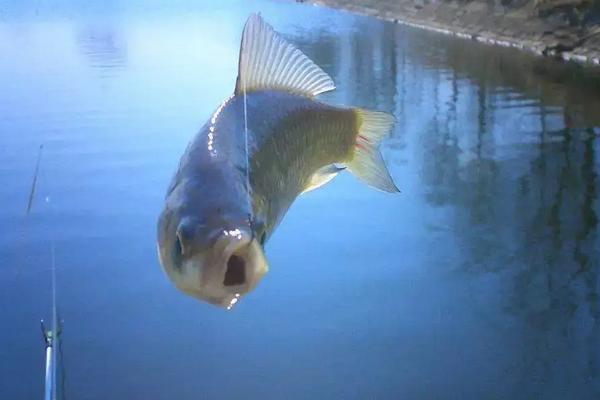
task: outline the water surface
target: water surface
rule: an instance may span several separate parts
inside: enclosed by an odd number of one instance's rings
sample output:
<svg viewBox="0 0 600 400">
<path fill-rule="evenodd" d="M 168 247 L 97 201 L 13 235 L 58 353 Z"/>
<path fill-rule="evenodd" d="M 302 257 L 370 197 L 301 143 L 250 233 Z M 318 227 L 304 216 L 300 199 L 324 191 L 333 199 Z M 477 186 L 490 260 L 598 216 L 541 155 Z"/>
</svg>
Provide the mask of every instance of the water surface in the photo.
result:
<svg viewBox="0 0 600 400">
<path fill-rule="evenodd" d="M 50 272 L 54 245 L 59 310 L 64 323 L 63 342 L 64 396 L 71 399 L 279 399 L 283 398 L 472 399 L 591 399 L 600 397 L 600 331 L 598 209 L 600 90 L 599 73 L 577 66 L 555 63 L 515 51 L 452 38 L 345 13 L 291 2 L 240 1 L 195 4 L 187 1 L 138 3 L 113 0 L 76 6 L 60 2 L 0 2 L 0 344 L 0 399 L 40 399 L 43 388 L 43 348 L 38 319 L 50 317 Z M 344 173 L 329 185 L 299 198 L 265 248 L 272 269 L 260 286 L 229 313 L 178 293 L 160 270 L 155 250 L 155 224 L 168 182 L 188 141 L 234 87 L 240 31 L 248 14 L 260 10 L 264 18 L 332 75 L 339 89 L 322 96 L 323 101 L 393 112 L 398 123 L 383 153 L 402 194 L 377 193 Z M 38 148 L 45 146 L 31 215 L 25 214 Z"/>
</svg>

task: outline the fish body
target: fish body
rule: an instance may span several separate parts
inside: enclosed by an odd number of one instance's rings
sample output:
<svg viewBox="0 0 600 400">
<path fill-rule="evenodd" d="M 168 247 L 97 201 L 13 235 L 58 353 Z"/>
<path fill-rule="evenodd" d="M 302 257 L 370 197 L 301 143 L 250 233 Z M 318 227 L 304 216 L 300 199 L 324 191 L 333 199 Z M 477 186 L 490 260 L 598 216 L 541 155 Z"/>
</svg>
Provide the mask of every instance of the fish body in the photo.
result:
<svg viewBox="0 0 600 400">
<path fill-rule="evenodd" d="M 247 114 L 250 162 L 250 183 L 253 207 L 253 215 L 263 224 L 267 238 L 281 220 L 287 210 L 297 196 L 309 188 L 316 172 L 331 166 L 332 171 L 343 169 L 334 165 L 350 158 L 356 135 L 356 116 L 352 110 L 330 106 L 304 97 L 279 91 L 257 91 L 247 95 Z M 234 100 L 243 103 L 243 98 L 238 99 Z"/>
<path fill-rule="evenodd" d="M 325 184 L 346 167 L 360 179 L 379 189 L 390 192 L 397 191 L 377 149 L 379 141 L 392 127 L 393 118 L 384 113 L 332 106 L 315 100 L 317 94 L 334 88 L 333 82 L 325 73 L 297 49 L 282 39 L 256 14 L 249 18 L 243 33 L 237 82 L 234 94 L 220 105 L 187 148 L 167 193 L 165 206 L 158 223 L 158 244 L 160 261 L 170 279 L 184 292 L 215 304 L 230 308 L 246 293 L 253 289 L 268 268 L 262 247 L 298 195 Z"/>
</svg>

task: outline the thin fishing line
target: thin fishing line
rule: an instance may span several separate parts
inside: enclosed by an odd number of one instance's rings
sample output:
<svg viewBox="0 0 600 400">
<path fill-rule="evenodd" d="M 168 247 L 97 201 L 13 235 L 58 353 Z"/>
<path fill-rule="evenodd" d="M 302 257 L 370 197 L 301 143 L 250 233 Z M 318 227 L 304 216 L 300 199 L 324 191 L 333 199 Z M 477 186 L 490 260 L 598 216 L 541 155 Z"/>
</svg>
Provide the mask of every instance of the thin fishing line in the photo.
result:
<svg viewBox="0 0 600 400">
<path fill-rule="evenodd" d="M 23 221 L 19 228 L 19 232 L 17 242 L 17 249 L 18 249 L 16 266 L 13 278 L 12 278 L 15 282 L 20 275 L 20 273 L 27 260 L 27 253 L 25 249 L 28 238 L 29 228 L 29 216 L 35 196 L 41 160 L 42 152 L 44 146 L 42 142 L 39 147 L 31 186 L 29 193 L 27 204 Z"/>
<path fill-rule="evenodd" d="M 51 255 L 52 277 L 52 328 L 54 336 L 54 341 L 53 345 L 55 346 L 54 350 L 52 354 L 53 359 L 52 366 L 53 364 L 52 379 L 52 400 L 57 400 L 57 387 L 56 383 L 57 367 L 57 355 L 58 345 L 60 341 L 59 337 L 60 331 L 57 312 L 56 291 L 56 267 L 55 246 L 55 242 L 53 238 L 51 246 Z"/>
<path fill-rule="evenodd" d="M 30 212 L 33 202 L 39 171 L 40 164 L 43 148 L 43 144 L 41 144 L 39 148 L 36 164 L 35 170 L 34 174 L 31 188 L 28 200 L 28 206 L 27 204 L 26 214 L 28 215 Z"/>
<path fill-rule="evenodd" d="M 66 370 L 64 362 L 62 339 L 62 323 L 58 308 L 57 295 L 57 278 L 56 245 L 56 229 L 54 224 L 50 230 L 51 240 L 51 278 L 52 312 L 52 328 L 54 335 L 54 341 L 52 387 L 52 400 L 66 400 L 65 388 L 66 378 Z M 53 217 L 57 215 L 54 203 L 50 201 L 50 197 L 46 197 L 46 202 L 49 203 L 48 210 Z M 60 388 L 57 382 L 60 376 Z"/>
<path fill-rule="evenodd" d="M 247 98 L 246 85 L 246 81 L 245 76 L 241 76 L 243 91 L 244 120 L 245 142 L 246 168 L 246 191 L 249 213 L 249 222 L 252 228 L 253 220 L 253 213 L 251 197 L 250 188 L 250 172 L 249 174 L 250 166 L 249 141 L 248 126 Z M 254 235 L 254 229 L 250 229 L 252 230 L 252 235 Z M 246 63 L 246 60 L 243 61 Z M 242 70 L 245 71 L 245 68 Z"/>
<path fill-rule="evenodd" d="M 55 231 L 52 229 L 51 252 L 51 266 L 52 298 L 52 329 L 54 333 L 54 344 L 55 350 L 53 353 L 53 366 L 54 368 L 52 378 L 52 400 L 65 399 L 65 389 L 66 371 L 64 363 L 62 340 L 62 323 L 59 315 L 57 301 L 57 295 L 56 250 Z M 60 374 L 60 391 L 57 382 L 57 378 Z"/>
</svg>

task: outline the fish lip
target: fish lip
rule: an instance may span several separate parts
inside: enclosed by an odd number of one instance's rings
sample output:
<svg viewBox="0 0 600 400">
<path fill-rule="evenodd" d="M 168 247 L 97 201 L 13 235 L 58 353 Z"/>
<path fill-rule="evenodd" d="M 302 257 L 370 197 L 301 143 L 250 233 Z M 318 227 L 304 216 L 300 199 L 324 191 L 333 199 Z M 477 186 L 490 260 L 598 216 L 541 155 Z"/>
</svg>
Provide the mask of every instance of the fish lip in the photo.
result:
<svg viewBox="0 0 600 400">
<path fill-rule="evenodd" d="M 244 260 L 249 261 L 249 267 L 253 267 L 250 271 L 246 271 L 247 277 L 246 281 L 242 284 L 228 286 L 233 289 L 249 291 L 254 287 L 256 279 L 261 277 L 265 271 L 265 262 L 262 249 L 255 236 L 250 230 L 237 228 L 233 230 L 223 232 L 223 236 L 217 240 L 215 247 L 215 252 L 218 257 L 217 264 L 221 266 L 220 271 L 220 278 L 224 281 L 227 268 L 227 261 L 234 255 L 240 255 Z"/>
<path fill-rule="evenodd" d="M 238 228 L 230 230 L 223 230 L 215 242 L 198 277 L 200 286 L 195 291 L 194 296 L 215 305 L 230 309 L 239 299 L 243 295 L 253 290 L 263 276 L 268 270 L 268 265 L 261 246 L 256 238 L 249 229 Z M 234 254 L 239 255 L 246 261 L 245 270 L 245 279 L 243 283 L 235 285 L 224 285 L 228 259 Z"/>
<path fill-rule="evenodd" d="M 157 242 L 157 248 L 162 268 L 173 284 L 182 292 L 201 301 L 204 301 L 223 308 L 231 309 L 241 296 L 253 290 L 263 276 L 268 270 L 268 265 L 261 244 L 249 228 L 237 228 L 228 230 L 221 230 L 216 236 L 211 247 L 206 250 L 184 258 L 180 266 L 175 266 L 166 253 L 164 244 Z M 245 269 L 245 281 L 238 285 L 223 285 L 227 268 L 227 262 L 234 253 L 243 257 L 246 262 Z"/>
</svg>

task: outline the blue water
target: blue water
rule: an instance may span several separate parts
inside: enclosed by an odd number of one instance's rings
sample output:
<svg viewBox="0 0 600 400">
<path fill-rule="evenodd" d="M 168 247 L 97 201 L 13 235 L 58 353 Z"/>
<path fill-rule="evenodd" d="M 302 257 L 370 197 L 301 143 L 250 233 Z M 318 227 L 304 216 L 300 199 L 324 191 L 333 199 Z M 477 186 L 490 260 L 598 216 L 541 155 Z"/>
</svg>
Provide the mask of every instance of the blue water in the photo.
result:
<svg viewBox="0 0 600 400">
<path fill-rule="evenodd" d="M 514 50 L 490 47 L 332 10 L 289 2 L 250 1 L 212 2 L 128 2 L 117 0 L 76 5 L 65 2 L 0 2 L 0 399 L 42 398 L 44 353 L 38 320 L 51 317 L 51 272 L 54 247 L 58 306 L 63 325 L 60 391 L 68 399 L 590 399 L 600 398 L 600 331 L 598 205 L 600 83 L 598 71 L 537 58 Z M 338 89 L 321 97 L 331 104 L 360 106 L 394 113 L 398 124 L 382 150 L 402 194 L 391 195 L 374 191 L 344 173 L 327 186 L 299 198 L 265 248 L 272 269 L 258 287 L 230 312 L 194 300 L 177 291 L 162 272 L 156 258 L 155 225 L 169 180 L 188 141 L 234 87 L 240 32 L 248 14 L 257 11 L 333 76 Z M 44 145 L 32 211 L 25 215 L 40 144 Z"/>
</svg>

